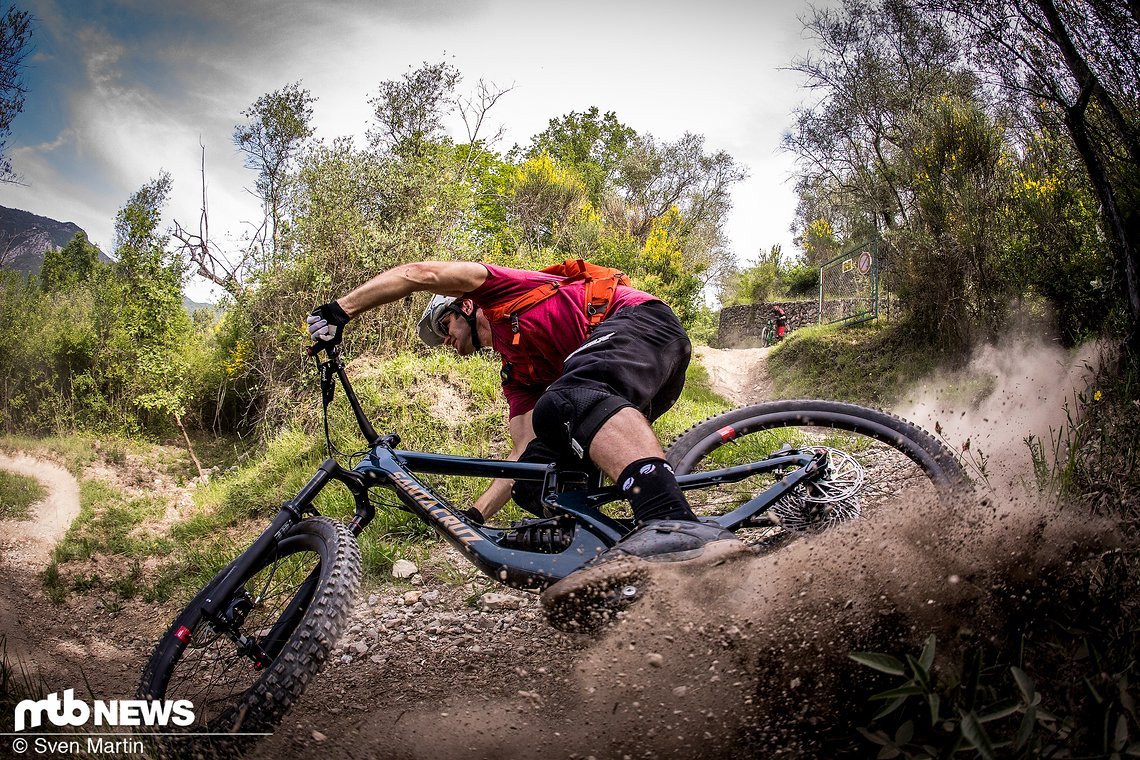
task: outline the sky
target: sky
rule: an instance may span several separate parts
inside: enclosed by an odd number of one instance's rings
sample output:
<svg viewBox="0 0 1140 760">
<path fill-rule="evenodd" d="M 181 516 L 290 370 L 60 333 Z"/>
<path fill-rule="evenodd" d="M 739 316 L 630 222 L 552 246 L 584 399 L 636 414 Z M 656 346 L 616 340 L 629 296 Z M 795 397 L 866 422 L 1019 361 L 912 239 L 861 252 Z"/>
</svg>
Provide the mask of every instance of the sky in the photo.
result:
<svg viewBox="0 0 1140 760">
<path fill-rule="evenodd" d="M 201 168 L 204 152 L 211 237 L 226 249 L 261 216 L 259 204 L 250 192 L 256 175 L 244 166 L 231 138 L 242 112 L 261 95 L 298 81 L 316 97 L 313 123 L 318 139 L 352 136 L 363 147 L 372 116 L 369 101 L 384 80 L 396 79 L 427 62 L 448 61 L 463 73 L 459 94 L 470 94 L 480 79 L 511 89 L 488 114 L 492 126 L 505 129 L 499 150 L 526 143 L 555 117 L 596 106 L 637 131 L 670 142 L 689 132 L 705 135 L 707 150 L 726 150 L 750 175 L 733 189 L 734 208 L 725 228 L 736 260 L 747 265 L 776 243 L 793 253 L 794 161 L 779 145 L 805 95 L 799 75 L 786 68 L 810 48 L 799 21 L 810 9 L 802 0 L 577 0 L 573 3 L 521 0 L 17 0 L 35 18 L 34 51 L 27 61 L 25 110 L 13 123 L 9 151 L 22 184 L 0 184 L 0 204 L 80 225 L 105 252 L 112 252 L 114 214 L 139 187 L 165 169 L 174 181 L 166 218 L 196 231 L 202 201 Z M 207 284 L 197 279 L 187 289 L 192 298 L 209 300 Z M 452 135 L 464 138 L 460 122 Z"/>
</svg>

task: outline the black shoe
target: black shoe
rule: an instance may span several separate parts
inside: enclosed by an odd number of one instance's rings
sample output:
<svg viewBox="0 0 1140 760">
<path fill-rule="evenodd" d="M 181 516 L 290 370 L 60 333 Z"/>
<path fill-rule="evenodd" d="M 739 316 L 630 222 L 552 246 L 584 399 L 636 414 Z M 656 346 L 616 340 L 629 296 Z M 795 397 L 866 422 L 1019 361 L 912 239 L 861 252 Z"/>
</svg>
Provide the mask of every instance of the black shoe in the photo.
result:
<svg viewBox="0 0 1140 760">
<path fill-rule="evenodd" d="M 560 580 L 542 593 L 541 602 L 551 623 L 564 630 L 595 630 L 641 596 L 649 575 L 650 563 L 690 563 L 703 566 L 715 566 L 734 558 L 752 555 L 748 547 L 731 532 L 715 524 L 683 520 L 653 520 L 634 531 L 616 545 L 588 562 L 579 570 Z"/>
<path fill-rule="evenodd" d="M 743 546 L 733 533 L 715 524 L 685 520 L 651 520 L 631 533 L 615 546 L 584 565 L 583 570 L 626 558 L 634 558 L 654 562 L 674 562 L 690 560 L 701 556 L 709 545 L 717 542 L 726 541 Z"/>
</svg>

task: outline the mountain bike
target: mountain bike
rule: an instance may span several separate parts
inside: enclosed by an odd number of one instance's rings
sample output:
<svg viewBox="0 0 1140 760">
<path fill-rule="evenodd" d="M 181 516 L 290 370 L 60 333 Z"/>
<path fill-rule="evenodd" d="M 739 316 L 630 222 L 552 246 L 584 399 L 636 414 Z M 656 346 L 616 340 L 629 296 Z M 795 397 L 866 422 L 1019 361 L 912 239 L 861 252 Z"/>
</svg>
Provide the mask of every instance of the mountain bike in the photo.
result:
<svg viewBox="0 0 1140 760">
<path fill-rule="evenodd" d="M 540 592 L 617 543 L 635 527 L 632 520 L 611 512 L 620 498 L 617 488 L 598 477 L 549 465 L 400 450 L 400 436 L 376 433 L 353 389 L 337 346 L 316 351 L 329 455 L 298 494 L 284 503 L 261 536 L 203 587 L 176 618 L 157 644 L 142 675 L 137 697 L 148 700 L 191 700 L 196 716 L 195 735 L 220 734 L 237 747 L 248 735 L 272 730 L 325 665 L 345 625 L 360 583 L 360 555 L 356 540 L 381 509 L 402 509 L 427 524 L 486 575 L 511 588 Z M 735 409 L 706 420 L 679 436 L 666 452 L 680 484 L 700 517 L 733 531 L 758 552 L 772 549 L 784 540 L 872 513 L 884 500 L 942 498 L 965 480 L 957 458 L 926 431 L 890 414 L 845 403 L 825 401 L 776 401 Z M 426 475 L 521 479 L 541 483 L 542 513 L 501 528 L 474 522 L 421 478 Z M 337 460 L 329 432 L 329 406 L 339 384 L 367 445 L 346 467 Z M 356 513 L 346 523 L 318 514 L 313 499 L 334 483 L 351 493 Z M 626 586 L 616 591 L 616 607 L 636 601 L 646 589 Z M 387 488 L 398 501 L 375 498 Z"/>
<path fill-rule="evenodd" d="M 760 347 L 770 347 L 776 344 L 785 338 L 790 329 L 786 328 L 784 335 L 780 335 L 777 327 L 773 319 L 769 317 L 766 322 L 766 326 L 761 330 L 760 341 Z"/>
</svg>

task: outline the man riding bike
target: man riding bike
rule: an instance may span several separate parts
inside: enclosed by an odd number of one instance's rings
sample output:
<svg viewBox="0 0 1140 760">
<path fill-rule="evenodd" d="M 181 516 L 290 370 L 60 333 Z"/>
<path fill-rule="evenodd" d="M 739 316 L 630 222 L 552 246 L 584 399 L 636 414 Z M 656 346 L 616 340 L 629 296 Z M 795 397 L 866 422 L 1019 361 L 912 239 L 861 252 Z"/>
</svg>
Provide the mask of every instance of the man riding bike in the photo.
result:
<svg viewBox="0 0 1140 760">
<path fill-rule="evenodd" d="M 698 557 L 713 543 L 719 551 L 742 546 L 730 531 L 698 521 L 680 489 L 650 423 L 672 406 L 680 395 L 691 353 L 690 341 L 670 307 L 656 297 L 628 286 L 623 275 L 613 281 L 604 303 L 587 303 L 590 280 L 472 262 L 425 261 L 397 266 L 378 275 L 337 300 L 317 307 L 307 319 L 314 341 L 336 342 L 348 320 L 370 309 L 424 291 L 436 294 L 419 320 L 419 336 L 428 346 L 448 345 L 464 356 L 489 346 L 503 359 L 503 391 L 509 406 L 510 460 L 543 461 L 591 462 L 615 482 L 631 505 L 638 529 L 590 564 L 599 571 L 612 572 L 609 562 L 678 561 Z M 522 507 L 538 512 L 537 493 L 509 480 L 495 480 L 466 513 L 481 522 L 493 515 L 513 496 Z M 538 302 L 531 296 L 541 288 L 545 289 Z"/>
<path fill-rule="evenodd" d="M 775 333 L 775 342 L 782 340 L 785 336 L 787 332 L 787 320 L 785 310 L 777 304 L 773 304 L 771 308 L 772 316 L 776 330 Z"/>
</svg>

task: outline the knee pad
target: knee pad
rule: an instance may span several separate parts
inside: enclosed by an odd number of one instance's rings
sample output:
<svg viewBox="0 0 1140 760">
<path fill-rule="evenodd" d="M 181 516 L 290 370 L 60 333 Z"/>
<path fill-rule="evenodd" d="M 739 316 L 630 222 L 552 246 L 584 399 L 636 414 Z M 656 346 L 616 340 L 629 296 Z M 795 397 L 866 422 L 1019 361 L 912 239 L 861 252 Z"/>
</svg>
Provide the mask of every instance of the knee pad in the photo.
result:
<svg viewBox="0 0 1140 760">
<path fill-rule="evenodd" d="M 533 410 L 532 423 L 536 436 L 559 455 L 572 454 L 580 459 L 586 459 L 593 437 L 605 422 L 619 410 L 632 405 L 629 401 L 613 394 L 591 388 L 569 388 L 549 390 L 541 396 Z"/>
</svg>

